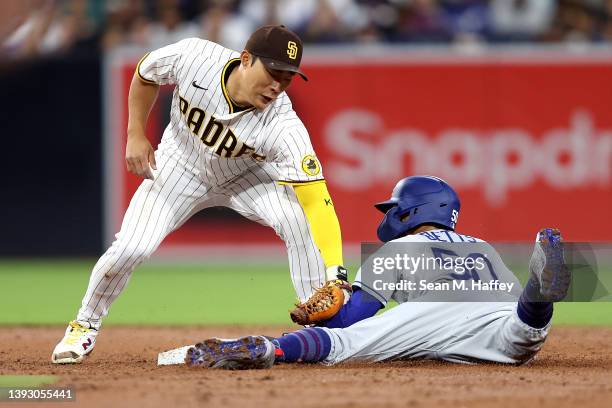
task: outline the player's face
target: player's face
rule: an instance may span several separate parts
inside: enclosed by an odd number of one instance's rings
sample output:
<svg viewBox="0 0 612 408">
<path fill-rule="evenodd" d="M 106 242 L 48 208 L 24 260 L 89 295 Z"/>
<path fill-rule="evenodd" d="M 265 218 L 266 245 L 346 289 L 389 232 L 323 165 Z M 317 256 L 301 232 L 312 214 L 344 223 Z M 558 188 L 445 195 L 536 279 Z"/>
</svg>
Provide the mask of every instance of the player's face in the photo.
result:
<svg viewBox="0 0 612 408">
<path fill-rule="evenodd" d="M 264 109 L 270 104 L 284 91 L 288 88 L 295 74 L 291 72 L 268 69 L 258 58 L 254 64 L 250 65 L 247 71 L 246 91 L 251 105 L 260 110 Z"/>
</svg>

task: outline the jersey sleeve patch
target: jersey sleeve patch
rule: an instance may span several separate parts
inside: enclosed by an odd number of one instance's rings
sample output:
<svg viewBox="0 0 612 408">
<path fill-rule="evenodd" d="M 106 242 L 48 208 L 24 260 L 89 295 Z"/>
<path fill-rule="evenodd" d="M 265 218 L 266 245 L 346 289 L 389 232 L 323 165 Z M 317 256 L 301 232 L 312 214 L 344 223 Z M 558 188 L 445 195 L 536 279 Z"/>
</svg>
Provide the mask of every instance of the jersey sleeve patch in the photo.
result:
<svg viewBox="0 0 612 408">
<path fill-rule="evenodd" d="M 319 174 L 321 170 L 321 168 L 318 160 L 315 156 L 311 155 L 307 155 L 303 157 L 301 162 L 302 170 L 309 176 L 315 176 Z"/>
</svg>

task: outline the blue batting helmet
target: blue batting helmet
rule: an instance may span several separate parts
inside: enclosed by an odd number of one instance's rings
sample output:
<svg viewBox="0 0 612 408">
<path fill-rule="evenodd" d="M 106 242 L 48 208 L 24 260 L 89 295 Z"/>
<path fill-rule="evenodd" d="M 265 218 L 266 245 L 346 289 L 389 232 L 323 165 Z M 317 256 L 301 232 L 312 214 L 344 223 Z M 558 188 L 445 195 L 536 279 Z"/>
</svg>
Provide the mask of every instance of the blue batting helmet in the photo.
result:
<svg viewBox="0 0 612 408">
<path fill-rule="evenodd" d="M 388 242 L 401 236 L 423 224 L 431 224 L 454 230 L 459 215 L 460 203 L 458 196 L 451 186 L 441 179 L 433 176 L 412 176 L 400 180 L 396 185 L 389 200 L 376 204 L 376 208 L 385 214 L 385 216 L 378 227 L 377 234 L 381 241 Z"/>
</svg>

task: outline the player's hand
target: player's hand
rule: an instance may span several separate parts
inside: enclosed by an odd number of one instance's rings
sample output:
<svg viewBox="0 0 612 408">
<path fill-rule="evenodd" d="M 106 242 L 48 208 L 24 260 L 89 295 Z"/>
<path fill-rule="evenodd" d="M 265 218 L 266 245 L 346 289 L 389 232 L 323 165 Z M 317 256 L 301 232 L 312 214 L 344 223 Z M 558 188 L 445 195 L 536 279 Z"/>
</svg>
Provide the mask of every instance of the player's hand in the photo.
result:
<svg viewBox="0 0 612 408">
<path fill-rule="evenodd" d="M 128 139 L 126 147 L 126 166 L 128 171 L 140 177 L 153 180 L 154 178 L 153 173 L 151 169 L 156 170 L 156 165 L 154 151 L 148 139 L 144 136 L 128 135 Z"/>
</svg>

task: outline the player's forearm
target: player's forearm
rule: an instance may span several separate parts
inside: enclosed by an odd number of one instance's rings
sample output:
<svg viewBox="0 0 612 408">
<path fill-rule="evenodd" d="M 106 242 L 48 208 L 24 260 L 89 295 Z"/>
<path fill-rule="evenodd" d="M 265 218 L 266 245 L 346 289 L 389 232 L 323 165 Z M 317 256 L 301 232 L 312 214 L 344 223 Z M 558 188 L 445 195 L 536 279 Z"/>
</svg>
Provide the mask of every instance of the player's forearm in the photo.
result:
<svg viewBox="0 0 612 408">
<path fill-rule="evenodd" d="M 135 73 L 130 87 L 128 99 L 128 110 L 129 114 L 127 134 L 128 132 L 128 138 L 144 136 L 148 117 L 157 97 L 159 90 L 159 85 L 146 84 L 139 79 Z"/>
<path fill-rule="evenodd" d="M 341 232 L 338 220 L 328 191 L 325 182 L 293 186 L 297 197 L 307 217 L 314 240 L 321 253 L 326 268 L 343 264 Z"/>
<path fill-rule="evenodd" d="M 384 307 L 382 303 L 365 291 L 355 287 L 353 294 L 349 300 L 339 311 L 335 316 L 318 325 L 329 328 L 341 328 L 348 327 L 359 321 L 366 319 L 375 315 L 380 309 Z"/>
</svg>

